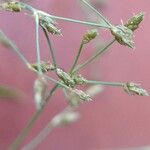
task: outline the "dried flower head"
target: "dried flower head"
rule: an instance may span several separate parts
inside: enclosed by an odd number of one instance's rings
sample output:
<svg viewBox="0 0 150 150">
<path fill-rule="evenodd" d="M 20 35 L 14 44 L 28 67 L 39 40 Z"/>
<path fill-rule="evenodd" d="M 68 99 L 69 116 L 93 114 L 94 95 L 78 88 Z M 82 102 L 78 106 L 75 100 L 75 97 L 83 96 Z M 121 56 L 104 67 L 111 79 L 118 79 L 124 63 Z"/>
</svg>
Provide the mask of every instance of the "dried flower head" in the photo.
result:
<svg viewBox="0 0 150 150">
<path fill-rule="evenodd" d="M 70 87 L 74 87 L 75 86 L 75 82 L 71 76 L 67 73 L 61 69 L 59 68 L 57 68 L 56 71 L 57 76 L 61 79 L 64 83 L 65 84 Z"/>
<path fill-rule="evenodd" d="M 74 92 L 78 98 L 79 98 L 84 101 L 91 101 L 92 100 L 90 96 L 91 95 L 89 95 L 83 91 L 81 90 L 75 89 L 71 91 Z"/>
<path fill-rule="evenodd" d="M 41 109 L 42 105 L 43 107 L 45 96 L 46 96 L 47 88 L 47 83 L 45 78 L 44 77 L 40 77 L 36 79 L 34 83 L 34 93 L 35 91 L 34 99 L 36 107 L 37 110 Z"/>
<path fill-rule="evenodd" d="M 14 12 L 20 12 L 22 9 L 22 7 L 20 3 L 16 1 L 12 1 L 14 2 L 8 2 L 0 4 L 0 6 L 2 9 Z"/>
<path fill-rule="evenodd" d="M 111 29 L 110 28 L 112 34 L 118 42 L 122 45 L 129 46 L 127 47 L 133 48 L 134 47 L 133 44 L 134 43 L 133 40 L 133 34 L 132 30 L 131 30 L 125 26 L 123 25 L 119 25 L 117 26 L 112 26 Z"/>
<path fill-rule="evenodd" d="M 124 90 L 129 94 L 134 95 L 145 96 L 149 96 L 149 93 L 144 89 L 139 86 L 140 85 L 132 82 L 128 82 L 130 83 L 126 83 L 124 86 Z"/>
<path fill-rule="evenodd" d="M 86 91 L 86 93 L 90 95 L 91 97 L 95 96 L 103 91 L 103 86 L 101 85 L 93 85 L 89 87 Z"/>
<path fill-rule="evenodd" d="M 137 29 L 138 28 L 140 23 L 141 23 L 144 18 L 144 14 L 145 13 L 141 12 L 135 15 L 131 18 L 129 19 L 125 25 L 126 27 L 133 31 Z"/>
<path fill-rule="evenodd" d="M 39 13 L 39 22 L 40 26 L 48 32 L 55 35 L 61 35 L 61 30 L 57 28 L 56 24 L 57 26 L 57 24 L 53 19 L 48 16 L 44 15 Z"/>
<path fill-rule="evenodd" d="M 72 77 L 76 84 L 81 85 L 87 82 L 87 80 L 81 75 L 75 75 Z"/>
<path fill-rule="evenodd" d="M 84 43 L 82 44 L 87 44 L 88 43 L 92 40 L 98 35 L 98 31 L 95 29 L 91 29 L 93 30 L 87 31 L 87 32 L 83 37 L 82 42 Z"/>
<path fill-rule="evenodd" d="M 58 126 L 65 125 L 76 122 L 79 118 L 79 116 L 80 116 L 78 112 L 70 111 L 65 111 L 57 115 L 53 118 L 51 122 L 53 126 L 56 126 L 54 127 Z"/>
<path fill-rule="evenodd" d="M 43 60 L 40 64 L 41 71 L 44 73 L 46 72 L 55 70 L 55 69 L 54 65 L 48 62 L 43 62 Z M 29 69 L 30 69 L 34 71 L 38 72 L 38 64 L 36 63 L 32 64 L 30 64 Z"/>
</svg>

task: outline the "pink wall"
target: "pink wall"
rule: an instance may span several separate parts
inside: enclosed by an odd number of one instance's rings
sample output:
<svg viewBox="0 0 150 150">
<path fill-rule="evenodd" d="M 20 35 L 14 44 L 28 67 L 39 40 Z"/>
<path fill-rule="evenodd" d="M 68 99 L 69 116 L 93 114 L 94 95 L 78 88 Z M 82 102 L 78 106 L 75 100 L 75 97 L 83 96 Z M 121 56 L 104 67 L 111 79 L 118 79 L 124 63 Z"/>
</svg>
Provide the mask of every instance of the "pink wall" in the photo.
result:
<svg viewBox="0 0 150 150">
<path fill-rule="evenodd" d="M 79 109 L 82 117 L 79 121 L 67 127 L 64 127 L 54 130 L 40 145 L 37 150 L 61 150 L 95 150 L 107 148 L 127 147 L 149 145 L 150 143 L 150 104 L 149 97 L 128 96 L 128 95 L 118 88 L 113 88 L 105 88 L 104 92 L 95 97 L 93 101 L 82 105 Z M 116 0 L 107 1 L 106 6 L 100 8 L 107 17 L 115 24 L 120 23 L 121 18 L 125 22 L 127 18 L 140 11 L 144 11 L 146 14 L 145 18 L 140 28 L 136 31 L 134 40 L 135 40 L 136 49 L 132 50 L 126 47 L 121 46 L 116 43 L 107 54 L 84 70 L 83 72 L 86 76 L 91 78 L 94 70 L 92 66 L 96 67 L 96 78 L 105 81 L 133 81 L 139 83 L 141 83 L 144 88 L 150 91 L 150 69 L 149 65 L 150 49 L 149 39 L 150 35 L 150 2 L 141 0 L 124 0 L 120 1 Z M 10 50 L 8 50 L 1 46 L 0 49 L 0 83 L 10 85 L 23 91 L 27 96 L 21 97 L 18 101 L 14 101 L 3 99 L 0 102 L 0 149 L 5 150 L 25 125 L 28 119 L 31 117 L 35 110 L 33 99 L 33 90 L 32 90 L 35 74 L 29 71 L 16 55 Z M 4 12 L 0 12 L 0 28 L 14 41 L 24 54 L 31 62 L 35 62 L 35 37 L 34 20 L 27 15 L 19 14 L 13 14 Z M 89 28 L 80 25 L 58 21 L 59 25 L 62 29 L 63 37 L 52 38 L 53 44 L 57 58 L 58 63 L 67 70 L 69 68 L 79 44 L 81 35 Z M 85 20 L 83 13 L 79 6 L 78 1 L 68 0 L 63 1 L 53 0 L 41 1 L 40 0 L 32 2 L 32 5 L 49 13 L 61 16 Z M 62 110 L 66 104 L 64 100 L 64 97 L 59 90 L 53 97 L 51 103 L 48 105 L 26 140 L 25 143 L 29 141 L 51 119 L 53 115 Z M 48 56 L 47 47 L 43 34 L 41 32 L 41 46 L 43 59 L 47 60 Z M 91 43 L 84 52 L 85 53 L 82 57 L 83 60 L 90 56 L 95 49 Z M 109 40 L 108 35 L 103 37 L 103 41 Z M 107 32 L 103 32 L 105 35 Z"/>
</svg>

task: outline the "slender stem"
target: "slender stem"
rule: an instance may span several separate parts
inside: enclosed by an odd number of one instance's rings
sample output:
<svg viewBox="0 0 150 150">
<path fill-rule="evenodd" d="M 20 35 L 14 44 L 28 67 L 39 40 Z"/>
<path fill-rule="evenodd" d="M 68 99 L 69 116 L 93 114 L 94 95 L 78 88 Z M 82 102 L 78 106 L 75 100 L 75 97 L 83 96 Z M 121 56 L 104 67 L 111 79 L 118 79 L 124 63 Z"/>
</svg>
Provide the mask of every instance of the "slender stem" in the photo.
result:
<svg viewBox="0 0 150 150">
<path fill-rule="evenodd" d="M 112 24 L 105 25 L 103 24 L 90 22 L 77 20 L 75 19 L 62 17 L 60 16 L 51 15 L 47 13 L 40 10 L 37 10 L 31 6 L 25 3 L 21 2 L 19 2 L 22 6 L 22 8 L 33 13 L 34 14 L 36 12 L 50 17 L 54 19 L 64 20 L 65 21 L 77 23 L 90 26 L 94 26 L 97 27 L 110 29 L 110 25 Z"/>
<path fill-rule="evenodd" d="M 44 109 L 45 105 L 46 107 L 47 102 L 51 97 L 55 90 L 57 89 L 58 85 L 57 83 L 52 89 L 49 94 L 45 99 L 44 101 L 46 102 L 43 104 L 43 108 L 42 106 L 41 109 L 35 112 L 31 119 L 29 121 L 26 126 L 21 132 L 12 144 L 9 149 L 10 150 L 17 150 L 17 149 L 23 141 L 33 126 L 38 118 L 39 118 L 40 115 Z"/>
<path fill-rule="evenodd" d="M 54 128 L 54 126 L 50 123 L 52 122 L 48 123 L 48 125 L 43 129 L 42 130 L 34 139 L 22 148 L 22 150 L 32 150 L 36 148 L 46 137 L 47 135 L 48 137 L 48 135 Z"/>
<path fill-rule="evenodd" d="M 16 52 L 22 61 L 28 66 L 30 65 L 30 64 L 26 58 L 24 56 L 19 50 L 17 46 L 5 35 L 1 30 L 0 33 L 3 37 L 5 41 L 6 39 L 6 43 L 7 42 L 9 47 L 13 50 L 15 51 L 13 52 Z"/>
<path fill-rule="evenodd" d="M 110 22 L 99 12 L 87 2 L 84 0 L 80 0 L 91 9 L 104 20 L 108 25 L 110 28 L 112 26 Z"/>
<path fill-rule="evenodd" d="M 38 74 L 42 74 L 42 70 L 40 66 L 41 60 L 40 55 L 40 51 L 39 38 L 39 20 L 38 15 L 35 11 L 34 14 L 35 18 L 36 32 L 36 50 L 37 58 L 38 70 Z"/>
<path fill-rule="evenodd" d="M 101 49 L 97 52 L 94 54 L 96 55 L 94 55 L 82 64 L 76 67 L 73 72 L 75 72 L 86 66 L 86 65 L 90 63 L 103 53 L 115 42 L 115 39 L 114 39 L 109 43 L 105 46 L 105 47 Z"/>
<path fill-rule="evenodd" d="M 86 21 L 82 21 L 69 18 L 59 17 L 61 16 L 56 16 L 52 15 L 51 17 L 55 19 L 57 19 L 71 22 L 76 23 L 77 23 L 85 25 L 99 27 L 104 28 L 108 28 L 106 29 L 110 28 L 110 26 L 101 24 L 99 23 L 100 24 Z"/>
<path fill-rule="evenodd" d="M 124 83 L 115 82 L 111 82 L 97 81 L 93 80 L 89 80 L 85 83 L 92 84 L 97 84 L 109 86 L 122 86 L 120 87 L 124 86 Z"/>
<path fill-rule="evenodd" d="M 70 22 L 77 23 L 85 25 L 98 27 L 110 29 L 110 24 L 109 26 L 107 25 L 103 25 L 99 23 L 96 23 L 84 21 L 77 20 L 75 19 L 62 17 L 48 14 L 42 11 L 38 10 L 37 12 L 50 17 L 51 18 L 55 19 L 62 20 Z"/>
<path fill-rule="evenodd" d="M 64 88 L 68 89 L 69 87 L 61 82 L 54 79 L 46 75 L 44 75 L 45 78 L 59 85 L 60 86 L 64 87 Z"/>
<path fill-rule="evenodd" d="M 29 5 L 20 1 L 21 2 L 18 1 L 21 5 L 23 9 L 24 9 L 33 13 L 33 15 L 35 11 L 36 13 L 36 9 Z"/>
<path fill-rule="evenodd" d="M 22 150 L 31 150 L 36 149 L 37 146 L 50 134 L 53 130 L 54 129 L 60 125 L 58 123 L 57 125 L 53 123 L 53 118 L 54 118 L 59 115 L 60 115 L 65 111 L 68 109 L 73 109 L 69 106 L 65 107 L 67 108 L 63 108 L 65 109 L 53 117 L 50 121 L 44 128 L 44 130 L 43 128 L 41 132 L 40 130 L 40 133 L 34 138 L 33 139 L 33 140 L 23 147 Z"/>
<path fill-rule="evenodd" d="M 43 28 L 44 33 L 46 37 L 49 48 L 52 59 L 54 67 L 57 67 L 55 56 L 53 50 L 50 39 L 49 38 L 47 30 L 46 30 Z"/>
<path fill-rule="evenodd" d="M 73 64 L 70 70 L 70 72 L 71 74 L 76 65 L 80 56 L 81 52 L 82 49 L 84 44 L 82 43 L 84 42 L 81 42 L 77 55 Z"/>
<path fill-rule="evenodd" d="M 11 144 L 10 150 L 17 150 L 17 149 L 23 141 L 28 133 L 31 129 L 37 119 L 40 115 L 42 111 L 42 109 L 38 110 L 40 111 L 35 112 L 35 113 L 31 119 L 31 121 L 30 119 L 26 126 L 21 132 L 18 137 L 17 137 L 12 145 Z"/>
</svg>

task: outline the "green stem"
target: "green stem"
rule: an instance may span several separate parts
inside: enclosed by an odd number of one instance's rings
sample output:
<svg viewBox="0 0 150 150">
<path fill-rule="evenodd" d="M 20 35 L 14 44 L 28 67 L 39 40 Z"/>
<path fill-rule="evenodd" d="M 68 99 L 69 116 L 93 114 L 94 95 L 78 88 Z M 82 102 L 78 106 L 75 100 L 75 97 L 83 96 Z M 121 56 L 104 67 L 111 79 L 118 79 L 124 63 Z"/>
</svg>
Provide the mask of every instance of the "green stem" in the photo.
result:
<svg viewBox="0 0 150 150">
<path fill-rule="evenodd" d="M 5 41 L 6 39 L 6 43 L 7 42 L 9 47 L 13 50 L 15 51 L 13 52 L 16 52 L 21 60 L 28 66 L 30 66 L 30 64 L 26 58 L 24 56 L 19 50 L 15 44 L 1 31 L 0 32 L 0 33 L 3 37 Z"/>
<path fill-rule="evenodd" d="M 85 25 L 99 27 L 103 28 L 107 28 L 107 29 L 111 27 L 109 26 L 100 24 L 91 22 L 83 21 L 73 19 L 69 18 L 59 17 L 61 16 L 56 16 L 52 15 L 51 17 L 55 19 L 57 19 L 71 22 L 76 23 L 82 24 Z"/>
<path fill-rule="evenodd" d="M 90 8 L 98 15 L 106 22 L 109 27 L 111 27 L 112 26 L 110 22 L 99 12 L 87 2 L 85 0 L 81 0 L 82 2 Z"/>
<path fill-rule="evenodd" d="M 71 74 L 76 65 L 80 56 L 81 52 L 82 49 L 84 44 L 82 43 L 84 42 L 81 42 L 77 55 L 73 64 L 70 70 L 70 72 Z"/>
<path fill-rule="evenodd" d="M 33 140 L 23 147 L 22 150 L 31 150 L 37 148 L 37 147 L 46 137 L 46 135 L 47 137 L 50 132 L 51 134 L 51 130 L 52 132 L 55 127 L 51 124 L 51 122 L 43 129 L 42 130 L 34 139 L 33 137 Z"/>
<path fill-rule="evenodd" d="M 109 82 L 99 81 L 91 80 L 87 80 L 87 82 L 85 83 L 92 84 L 97 84 L 109 86 L 122 86 L 120 87 L 124 86 L 124 83 L 114 82 Z"/>
<path fill-rule="evenodd" d="M 90 22 L 77 20 L 75 19 L 62 17 L 53 15 L 51 15 L 40 10 L 37 10 L 31 6 L 25 3 L 21 2 L 19 2 L 22 6 L 22 8 L 33 13 L 34 14 L 36 12 L 50 17 L 50 18 L 62 20 L 71 22 L 76 23 L 82 24 L 85 25 L 98 27 L 103 28 L 110 29 L 110 25 L 112 25 L 107 23 L 109 25 L 102 25 L 104 24 Z"/>
<path fill-rule="evenodd" d="M 38 70 L 38 74 L 42 74 L 42 70 L 40 66 L 41 60 L 40 55 L 40 51 L 39 38 L 39 18 L 37 13 L 35 11 L 34 14 L 35 18 L 36 32 L 36 48 L 37 58 Z"/>
<path fill-rule="evenodd" d="M 68 86 L 62 83 L 61 82 L 54 79 L 46 75 L 44 75 L 45 78 L 59 85 L 60 86 L 61 86 L 67 89 L 70 88 Z"/>
<path fill-rule="evenodd" d="M 37 146 L 50 134 L 53 130 L 54 129 L 59 126 L 59 124 L 55 125 L 53 122 L 53 118 L 54 118 L 58 115 L 59 115 L 68 109 L 73 109 L 69 106 L 65 107 L 67 108 L 63 108 L 65 109 L 59 113 L 51 119 L 49 123 L 43 128 L 45 129 L 42 129 L 38 135 L 34 138 L 33 139 L 33 140 L 23 147 L 22 150 L 29 150 L 36 149 Z"/>
<path fill-rule="evenodd" d="M 82 64 L 76 67 L 73 72 L 76 72 L 87 65 L 88 64 L 92 62 L 94 60 L 100 55 L 106 51 L 115 41 L 115 39 L 112 40 L 112 41 L 103 48 L 101 49 L 97 52 L 96 53 L 95 55 L 94 55 Z"/>
<path fill-rule="evenodd" d="M 35 113 L 29 121 L 26 126 L 21 132 L 12 144 L 9 149 L 10 150 L 17 150 L 18 148 L 25 138 L 35 123 L 36 121 L 37 120 L 44 109 L 45 105 L 46 107 L 47 102 L 51 97 L 55 90 L 57 89 L 58 85 L 57 83 L 52 89 L 49 94 L 45 99 L 44 102 L 45 100 L 45 102 L 41 108 L 41 109 L 36 112 Z"/>
<path fill-rule="evenodd" d="M 104 25 L 96 23 L 84 21 L 76 20 L 71 18 L 67 18 L 58 16 L 48 14 L 42 11 L 38 10 L 38 13 L 40 13 L 44 15 L 49 16 L 51 18 L 55 19 L 62 20 L 70 22 L 77 23 L 85 25 L 98 27 L 110 29 L 110 25 L 108 26 L 109 25 Z"/>
<path fill-rule="evenodd" d="M 44 33 L 46 37 L 49 48 L 51 55 L 54 67 L 57 67 L 57 65 L 54 53 L 52 47 L 51 42 L 48 35 L 48 32 L 43 28 Z"/>
</svg>

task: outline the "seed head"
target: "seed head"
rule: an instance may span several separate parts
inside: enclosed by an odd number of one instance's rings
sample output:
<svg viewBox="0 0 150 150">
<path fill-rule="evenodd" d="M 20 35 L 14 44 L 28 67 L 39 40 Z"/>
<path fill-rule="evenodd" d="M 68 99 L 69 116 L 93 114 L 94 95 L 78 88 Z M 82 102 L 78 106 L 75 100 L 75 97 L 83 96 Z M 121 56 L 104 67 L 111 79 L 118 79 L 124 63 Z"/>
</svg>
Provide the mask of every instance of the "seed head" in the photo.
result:
<svg viewBox="0 0 150 150">
<path fill-rule="evenodd" d="M 59 68 L 57 68 L 56 71 L 57 76 L 68 86 L 70 87 L 74 87 L 75 86 L 75 82 L 70 75 L 61 69 Z"/>
<path fill-rule="evenodd" d="M 19 12 L 23 9 L 22 8 L 21 4 L 16 1 L 12 1 L 14 2 L 8 2 L 0 4 L 0 6 L 2 9 L 14 12 Z"/>
<path fill-rule="evenodd" d="M 70 111 L 65 111 L 57 115 L 53 118 L 51 122 L 53 126 L 58 126 L 65 125 L 76 122 L 79 118 L 79 113 L 78 112 Z"/>
<path fill-rule="evenodd" d="M 112 34 L 118 42 L 122 45 L 129 46 L 127 47 L 133 48 L 134 47 L 133 42 L 134 44 L 133 39 L 133 34 L 132 30 L 123 25 L 119 25 L 117 26 L 112 26 L 111 29 L 110 28 Z"/>
<path fill-rule="evenodd" d="M 92 100 L 90 96 L 86 93 L 81 90 L 75 89 L 73 91 L 81 100 L 86 101 L 91 101 Z"/>
<path fill-rule="evenodd" d="M 126 27 L 133 31 L 137 29 L 138 28 L 140 23 L 143 21 L 144 17 L 144 14 L 145 13 L 141 12 L 135 15 L 131 18 L 129 19 L 125 25 Z"/>
<path fill-rule="evenodd" d="M 83 37 L 82 42 L 84 43 L 82 44 L 87 44 L 88 43 L 92 40 L 98 35 L 98 31 L 95 29 L 91 29 L 93 30 L 87 31 L 87 32 Z"/>
<path fill-rule="evenodd" d="M 42 105 L 43 107 L 45 97 L 46 95 L 47 87 L 47 83 L 44 77 L 40 77 L 36 79 L 34 83 L 34 90 L 35 94 L 34 95 L 34 99 L 36 107 L 37 110 L 41 109 Z"/>
<path fill-rule="evenodd" d="M 74 80 L 76 84 L 81 85 L 87 82 L 87 80 L 83 77 L 80 75 L 75 75 L 74 77 L 73 75 L 73 80 Z"/>
<path fill-rule="evenodd" d="M 56 24 L 57 26 L 57 24 L 53 19 L 48 16 L 44 15 L 39 13 L 39 22 L 40 26 L 48 32 L 55 35 L 61 35 L 61 30 L 57 28 Z"/>
<path fill-rule="evenodd" d="M 46 73 L 46 72 L 55 70 L 55 69 L 54 65 L 49 63 L 50 62 L 43 62 L 43 60 L 40 64 L 41 71 L 44 73 Z M 31 64 L 29 65 L 29 69 L 33 70 L 34 71 L 38 72 L 38 64 L 36 63 Z"/>
<path fill-rule="evenodd" d="M 146 90 L 142 88 L 137 84 L 132 82 L 129 82 L 124 85 L 124 90 L 129 94 L 134 95 L 145 96 L 149 96 L 149 94 Z"/>
</svg>

